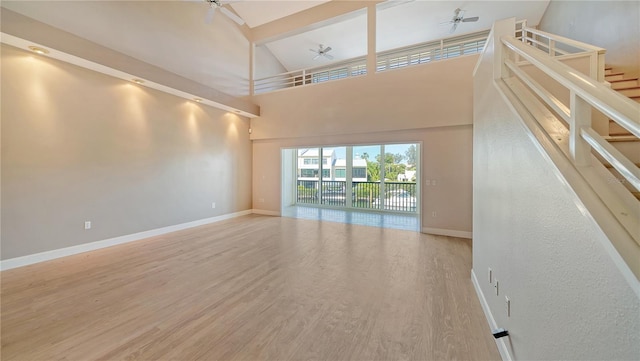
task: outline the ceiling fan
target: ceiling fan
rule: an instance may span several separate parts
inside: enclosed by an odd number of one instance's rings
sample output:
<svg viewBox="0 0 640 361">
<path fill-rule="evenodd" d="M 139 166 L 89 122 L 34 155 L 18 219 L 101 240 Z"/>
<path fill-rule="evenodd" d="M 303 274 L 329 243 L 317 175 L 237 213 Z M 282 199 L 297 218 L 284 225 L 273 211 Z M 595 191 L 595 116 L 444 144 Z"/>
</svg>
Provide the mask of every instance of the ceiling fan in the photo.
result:
<svg viewBox="0 0 640 361">
<path fill-rule="evenodd" d="M 327 53 L 333 49 L 330 46 L 326 48 L 324 48 L 323 44 L 319 44 L 319 48 L 317 49 L 308 49 L 312 52 L 316 53 L 316 56 L 313 57 L 313 60 L 316 60 L 321 57 L 324 57 L 332 61 L 333 57 L 333 56 Z"/>
<path fill-rule="evenodd" d="M 210 0 L 194 0 L 197 1 L 203 1 L 209 5 L 209 9 L 205 17 L 205 22 L 210 23 L 212 22 L 215 14 L 218 9 L 225 15 L 239 25 L 244 25 L 245 21 L 240 17 L 233 12 L 223 6 L 223 5 L 232 3 L 238 1 Z M 189 1 L 195 1 L 193 0 L 186 0 Z"/>
<path fill-rule="evenodd" d="M 458 8 L 456 9 L 455 9 L 453 18 L 449 21 L 444 22 L 439 24 L 442 24 L 440 25 L 448 24 L 452 24 L 452 26 L 449 32 L 449 33 L 453 33 L 456 29 L 460 23 L 473 22 L 475 22 L 479 20 L 479 16 L 471 17 L 464 17 L 465 10 L 460 10 L 462 9 Z"/>
</svg>

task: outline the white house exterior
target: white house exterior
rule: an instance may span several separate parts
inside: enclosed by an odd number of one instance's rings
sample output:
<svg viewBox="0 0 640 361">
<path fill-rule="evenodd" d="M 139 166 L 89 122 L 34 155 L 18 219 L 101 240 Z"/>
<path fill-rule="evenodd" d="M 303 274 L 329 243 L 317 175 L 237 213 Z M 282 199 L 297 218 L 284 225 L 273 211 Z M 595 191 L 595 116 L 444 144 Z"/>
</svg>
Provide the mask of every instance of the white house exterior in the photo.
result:
<svg viewBox="0 0 640 361">
<path fill-rule="evenodd" d="M 311 149 L 298 149 L 298 155 L 297 166 L 298 172 L 297 176 L 299 180 L 313 180 L 317 181 L 320 168 L 319 151 L 316 147 Z M 322 160 L 322 179 L 326 181 L 346 181 L 346 159 L 337 159 L 334 149 L 323 149 Z M 358 158 L 353 160 L 352 171 L 352 180 L 355 182 L 367 182 L 367 164 L 365 159 Z"/>
</svg>

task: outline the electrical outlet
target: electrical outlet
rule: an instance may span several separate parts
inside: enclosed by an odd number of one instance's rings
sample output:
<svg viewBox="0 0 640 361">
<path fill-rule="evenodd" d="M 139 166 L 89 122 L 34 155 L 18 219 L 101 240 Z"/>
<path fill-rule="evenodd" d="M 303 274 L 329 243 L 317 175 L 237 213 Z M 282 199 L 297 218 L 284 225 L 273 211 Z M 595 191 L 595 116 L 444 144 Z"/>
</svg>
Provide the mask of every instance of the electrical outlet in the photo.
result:
<svg viewBox="0 0 640 361">
<path fill-rule="evenodd" d="M 492 283 L 493 279 L 492 269 L 489 266 L 488 271 L 488 282 L 491 283 Z"/>
<path fill-rule="evenodd" d="M 259 198 L 259 202 L 262 203 L 266 202 L 265 201 L 265 199 L 263 198 Z"/>
<path fill-rule="evenodd" d="M 215 209 L 216 207 L 216 203 L 214 202 L 212 202 L 212 208 Z"/>
<path fill-rule="evenodd" d="M 507 317 L 510 317 L 511 312 L 510 301 L 509 297 L 507 296 L 505 296 L 506 307 Z"/>
<path fill-rule="evenodd" d="M 499 282 L 496 278 L 495 283 L 495 285 L 494 285 L 496 296 L 500 295 L 499 294 Z"/>
<path fill-rule="evenodd" d="M 84 229 L 87 230 L 91 229 L 92 226 L 91 221 L 85 221 L 84 224 Z"/>
</svg>

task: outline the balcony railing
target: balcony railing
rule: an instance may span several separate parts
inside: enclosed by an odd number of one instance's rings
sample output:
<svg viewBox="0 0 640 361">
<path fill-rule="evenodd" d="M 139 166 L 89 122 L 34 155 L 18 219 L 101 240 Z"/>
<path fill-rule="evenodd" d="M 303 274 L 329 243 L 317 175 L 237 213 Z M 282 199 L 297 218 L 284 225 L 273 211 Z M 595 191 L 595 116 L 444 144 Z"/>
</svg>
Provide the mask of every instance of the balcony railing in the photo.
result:
<svg viewBox="0 0 640 361">
<path fill-rule="evenodd" d="M 481 53 L 487 38 L 489 31 L 483 31 L 475 33 L 431 42 L 422 43 L 410 46 L 388 50 L 376 54 L 376 72 L 391 70 L 466 55 Z M 363 75 L 367 75 L 366 56 L 362 56 L 334 63 L 330 65 L 287 72 L 254 80 L 254 94 L 258 94 L 292 87 L 309 85 Z"/>
<path fill-rule="evenodd" d="M 379 182 L 352 182 L 351 195 L 351 204 L 349 208 L 379 210 L 406 212 L 417 212 L 417 206 L 416 183 L 410 182 L 385 182 L 382 184 Z M 348 198 L 346 181 L 322 181 L 322 187 L 319 186 L 319 181 L 315 180 L 298 180 L 297 185 L 297 194 L 296 198 L 298 204 L 313 205 L 321 205 L 337 207 L 347 207 Z M 381 189 L 384 189 L 384 196 L 381 197 Z"/>
</svg>

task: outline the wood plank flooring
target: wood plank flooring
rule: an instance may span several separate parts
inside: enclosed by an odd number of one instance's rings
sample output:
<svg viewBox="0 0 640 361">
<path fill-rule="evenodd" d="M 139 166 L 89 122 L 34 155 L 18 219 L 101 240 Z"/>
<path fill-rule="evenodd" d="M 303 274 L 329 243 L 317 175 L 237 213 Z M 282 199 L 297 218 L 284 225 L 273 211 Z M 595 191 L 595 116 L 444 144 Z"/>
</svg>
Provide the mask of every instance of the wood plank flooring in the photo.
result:
<svg viewBox="0 0 640 361">
<path fill-rule="evenodd" d="M 471 244 L 469 240 L 427 235 L 407 231 L 325 222 L 253 215 L 3 272 L 1 276 L 1 360 L 399 360 L 476 360 L 499 359 L 499 355 L 470 280 Z"/>
</svg>

